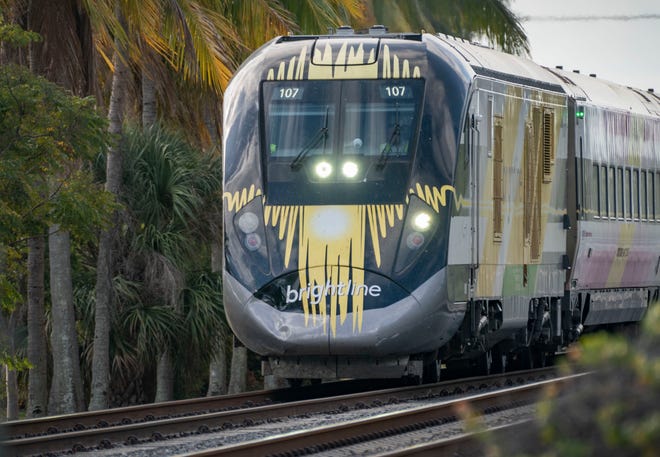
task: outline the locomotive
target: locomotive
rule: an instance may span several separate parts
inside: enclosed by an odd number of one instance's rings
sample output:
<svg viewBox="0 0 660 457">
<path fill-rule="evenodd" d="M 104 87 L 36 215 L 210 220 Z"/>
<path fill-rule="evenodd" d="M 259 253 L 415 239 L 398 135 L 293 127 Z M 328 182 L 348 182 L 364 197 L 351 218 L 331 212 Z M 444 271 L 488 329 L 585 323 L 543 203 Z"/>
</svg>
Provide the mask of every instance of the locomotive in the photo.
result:
<svg viewBox="0 0 660 457">
<path fill-rule="evenodd" d="M 450 36 L 422 33 L 392 33 L 377 25 L 360 34 L 345 26 L 327 35 L 278 37 L 263 45 L 239 69 L 225 92 L 223 110 L 224 304 L 228 321 L 238 340 L 262 357 L 262 374 L 291 379 L 386 378 L 409 377 L 431 383 L 439 378 L 441 367 L 492 372 L 543 364 L 586 331 L 641 321 L 647 308 L 660 298 L 660 100 L 654 92 L 625 87 L 588 75 L 540 66 L 529 60 Z"/>
</svg>

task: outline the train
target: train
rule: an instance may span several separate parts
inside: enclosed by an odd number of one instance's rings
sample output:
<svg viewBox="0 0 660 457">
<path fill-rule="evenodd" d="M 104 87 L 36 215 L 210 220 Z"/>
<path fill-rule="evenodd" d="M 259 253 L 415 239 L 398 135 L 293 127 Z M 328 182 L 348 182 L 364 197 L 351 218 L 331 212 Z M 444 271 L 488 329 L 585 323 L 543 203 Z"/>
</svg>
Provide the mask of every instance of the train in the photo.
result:
<svg viewBox="0 0 660 457">
<path fill-rule="evenodd" d="M 490 373 L 544 365 L 587 331 L 638 323 L 660 295 L 660 98 L 651 90 L 633 89 L 580 72 L 541 66 L 531 60 L 452 36 L 426 33 L 391 33 L 381 25 L 359 32 L 345 26 L 323 35 L 278 36 L 254 52 L 239 68 L 223 96 L 223 300 L 228 323 L 239 341 L 261 357 L 263 375 L 297 381 L 355 378 L 406 378 L 426 382 L 438 381 L 444 371 Z"/>
</svg>

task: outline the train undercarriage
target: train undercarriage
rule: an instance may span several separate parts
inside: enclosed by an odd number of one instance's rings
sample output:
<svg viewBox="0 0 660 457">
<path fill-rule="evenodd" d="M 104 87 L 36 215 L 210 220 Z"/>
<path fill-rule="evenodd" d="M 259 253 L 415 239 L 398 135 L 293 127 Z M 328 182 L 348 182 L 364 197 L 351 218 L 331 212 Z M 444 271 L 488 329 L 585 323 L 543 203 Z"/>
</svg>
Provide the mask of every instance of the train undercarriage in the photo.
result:
<svg viewBox="0 0 660 457">
<path fill-rule="evenodd" d="M 555 356 L 562 353 L 584 333 L 605 330 L 635 329 L 650 304 L 660 302 L 660 289 L 631 289 L 570 292 L 563 297 L 537 297 L 530 300 L 526 325 L 518 328 L 507 328 L 502 299 L 476 300 L 469 303 L 464 321 L 454 338 L 437 352 L 437 361 L 442 361 L 442 366 L 450 376 L 480 375 L 546 366 L 553 363 Z M 424 379 L 433 381 L 435 376 L 425 371 Z M 428 361 L 424 366 L 431 370 L 431 365 Z"/>
<path fill-rule="evenodd" d="M 536 297 L 529 300 L 525 325 L 517 327 L 510 322 L 502 299 L 474 300 L 468 303 L 464 320 L 455 336 L 444 346 L 436 350 L 418 354 L 376 357 L 371 356 L 279 357 L 264 358 L 262 362 L 263 376 L 288 379 L 292 385 L 298 385 L 304 381 L 320 382 L 324 379 L 373 378 L 404 378 L 414 383 L 430 383 L 445 379 L 492 374 L 548 366 L 553 364 L 556 356 L 565 352 L 582 334 L 599 330 L 634 330 L 650 304 L 660 301 L 660 289 L 630 289 L 603 291 L 583 291 L 576 293 L 568 293 L 563 297 Z M 628 317 L 625 323 L 620 322 L 622 312 Z"/>
</svg>

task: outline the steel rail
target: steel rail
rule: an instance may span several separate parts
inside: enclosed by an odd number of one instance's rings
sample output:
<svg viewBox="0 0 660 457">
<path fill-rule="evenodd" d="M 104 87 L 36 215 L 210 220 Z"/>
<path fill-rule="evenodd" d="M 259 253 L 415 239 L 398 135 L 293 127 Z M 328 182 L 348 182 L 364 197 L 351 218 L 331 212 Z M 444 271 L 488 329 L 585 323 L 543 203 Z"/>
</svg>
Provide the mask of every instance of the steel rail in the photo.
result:
<svg viewBox="0 0 660 457">
<path fill-rule="evenodd" d="M 186 454 L 185 457 L 213 457 L 226 456 L 239 457 L 293 455 L 300 455 L 327 450 L 409 431 L 439 425 L 457 420 L 460 407 L 469 404 L 472 409 L 484 412 L 495 409 L 534 403 L 545 388 L 570 382 L 583 375 L 579 374 L 526 385 L 507 388 L 493 392 L 483 393 L 410 409 L 398 412 L 386 413 L 366 419 L 345 422 L 337 425 L 325 426 L 303 431 L 285 434 L 265 439 Z"/>
<path fill-rule="evenodd" d="M 112 443 L 136 444 L 146 440 L 159 440 L 171 434 L 196 432 L 205 433 L 211 430 L 247 425 L 257 422 L 274 418 L 361 407 L 370 402 L 375 404 L 438 396 L 464 393 L 471 390 L 486 389 L 507 385 L 519 384 L 555 373 L 555 368 L 532 370 L 485 377 L 447 381 L 435 384 L 386 389 L 374 391 L 249 407 L 258 399 L 266 403 L 271 402 L 275 391 L 281 399 L 287 393 L 291 396 L 292 389 L 268 391 L 230 396 L 224 406 L 234 405 L 233 409 L 191 415 L 191 409 L 203 407 L 207 409 L 203 399 L 189 400 L 125 408 L 121 411 L 105 410 L 52 418 L 53 424 L 70 423 L 78 423 L 81 416 L 95 423 L 108 417 L 117 417 L 120 424 L 111 426 L 97 426 L 80 430 L 75 429 L 61 433 L 48 434 L 8 440 L 3 443 L 7 456 L 15 456 L 88 449 L 94 447 L 105 448 L 112 447 Z M 158 420 L 156 413 L 153 420 L 120 420 L 126 417 L 126 410 L 136 410 L 141 415 L 148 411 L 176 410 L 182 415 Z M 217 397 L 217 402 L 226 397 Z M 4 436 L 13 436 L 5 431 Z"/>
</svg>

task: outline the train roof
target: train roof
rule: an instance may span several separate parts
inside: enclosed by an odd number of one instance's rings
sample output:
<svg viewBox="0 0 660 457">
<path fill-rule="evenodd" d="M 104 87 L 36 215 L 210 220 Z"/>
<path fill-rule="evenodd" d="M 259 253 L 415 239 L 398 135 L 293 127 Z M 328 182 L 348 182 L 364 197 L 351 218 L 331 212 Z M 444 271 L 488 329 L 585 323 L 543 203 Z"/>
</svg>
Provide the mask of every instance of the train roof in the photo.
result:
<svg viewBox="0 0 660 457">
<path fill-rule="evenodd" d="M 478 75 L 497 78 L 524 85 L 528 85 L 566 94 L 585 104 L 590 104 L 647 116 L 660 117 L 660 98 L 652 91 L 645 91 L 624 86 L 589 75 L 566 71 L 558 68 L 552 69 L 541 66 L 529 59 L 501 52 L 488 47 L 458 38 L 440 34 L 436 36 L 466 61 Z"/>
<path fill-rule="evenodd" d="M 424 33 L 390 33 L 383 25 L 377 25 L 370 28 L 366 33 L 356 32 L 350 27 L 344 26 L 338 28 L 326 35 L 294 35 L 278 37 L 275 41 L 281 42 L 320 39 L 371 38 L 394 39 L 423 42 L 429 35 L 438 39 L 459 59 L 463 61 L 479 76 L 507 81 L 516 84 L 529 86 L 565 94 L 584 104 L 660 119 L 660 97 L 650 89 L 644 90 L 628 87 L 589 75 L 566 71 L 560 68 L 550 68 L 542 66 L 527 58 L 502 52 L 483 45 L 452 36 L 441 34 L 432 35 Z"/>
</svg>

